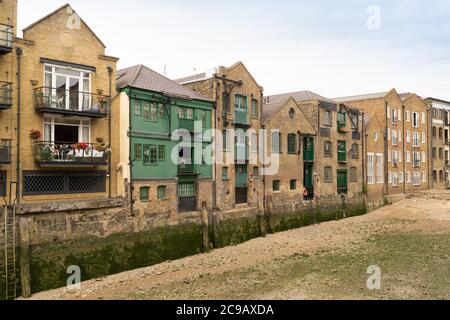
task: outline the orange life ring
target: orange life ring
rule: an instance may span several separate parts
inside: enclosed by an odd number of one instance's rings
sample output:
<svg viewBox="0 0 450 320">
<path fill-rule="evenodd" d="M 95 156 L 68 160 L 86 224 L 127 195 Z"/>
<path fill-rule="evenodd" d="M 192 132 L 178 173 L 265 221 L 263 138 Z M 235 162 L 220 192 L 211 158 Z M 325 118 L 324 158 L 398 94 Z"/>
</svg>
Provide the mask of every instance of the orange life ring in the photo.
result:
<svg viewBox="0 0 450 320">
<path fill-rule="evenodd" d="M 305 187 L 303 190 L 303 194 L 305 198 L 306 197 L 308 196 L 308 191 Z"/>
</svg>

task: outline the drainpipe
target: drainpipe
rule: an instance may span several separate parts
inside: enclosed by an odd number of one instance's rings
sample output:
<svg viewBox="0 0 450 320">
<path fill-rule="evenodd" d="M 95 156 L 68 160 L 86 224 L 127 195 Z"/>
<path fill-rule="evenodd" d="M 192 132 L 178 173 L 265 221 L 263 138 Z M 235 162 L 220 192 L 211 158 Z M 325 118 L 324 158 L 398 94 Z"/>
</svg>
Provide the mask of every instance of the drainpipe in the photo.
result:
<svg viewBox="0 0 450 320">
<path fill-rule="evenodd" d="M 430 146 L 428 152 L 428 160 L 427 164 L 428 168 L 428 185 L 429 189 L 435 188 L 434 187 L 433 171 L 434 165 L 434 159 L 432 154 L 433 146 L 432 130 L 434 118 L 433 117 L 432 106 L 427 108 L 429 109 L 427 111 L 428 115 L 429 120 L 430 118 L 429 124 L 427 127 L 427 136 L 429 140 L 428 146 Z"/>
<path fill-rule="evenodd" d="M 216 152 L 213 171 L 213 184 L 212 188 L 213 196 L 212 202 L 213 212 L 216 211 L 217 207 L 217 152 L 218 154 L 217 145 L 217 141 L 215 141 L 215 152 Z M 213 83 L 214 83 L 214 105 L 213 116 L 214 122 L 213 120 L 214 131 L 213 129 L 214 134 L 213 139 L 216 139 L 216 129 L 218 128 L 217 119 L 217 112 L 218 104 L 217 102 L 219 98 L 218 95 L 219 83 L 217 79 L 218 78 L 216 78 Z M 223 153 L 223 149 L 219 151 Z"/>
<path fill-rule="evenodd" d="M 129 175 L 130 179 L 129 183 L 130 205 L 130 213 L 133 217 L 134 209 L 134 192 L 133 171 L 134 161 L 132 158 L 132 106 L 131 102 L 133 89 L 131 87 L 128 95 L 129 99 L 129 104 L 128 108 L 129 114 L 129 120 L 128 139 L 129 143 L 128 144 L 129 160 L 128 158 L 129 163 L 128 168 L 129 166 Z"/>
<path fill-rule="evenodd" d="M 385 101 L 385 119 L 386 123 L 385 124 L 384 145 L 384 165 L 385 169 L 384 184 L 384 196 L 390 195 L 389 194 L 389 181 L 388 177 L 389 173 L 389 165 L 388 158 L 389 160 L 388 151 L 389 146 L 388 133 L 388 103 L 386 99 Z"/>
<path fill-rule="evenodd" d="M 112 148 L 112 124 L 111 117 L 112 111 L 111 113 L 112 105 L 112 78 L 113 70 L 112 66 L 108 66 L 107 68 L 109 77 L 109 103 L 108 128 L 109 142 Z M 110 151 L 108 164 L 109 176 L 109 184 L 108 197 L 111 198 L 112 196 L 112 154 Z"/>
<path fill-rule="evenodd" d="M 361 128 L 362 134 L 361 132 L 362 146 L 362 171 L 363 183 L 363 187 L 364 195 L 368 197 L 368 186 L 366 182 L 367 181 L 365 164 L 366 166 L 366 158 L 367 154 L 365 148 L 366 150 L 366 140 L 367 138 L 365 132 L 365 128 L 364 124 L 365 114 L 366 113 L 362 112 L 362 123 Z"/>
<path fill-rule="evenodd" d="M 402 124 L 403 130 L 402 134 L 403 152 L 403 180 L 404 190 L 404 194 L 406 194 L 406 123 L 405 125 L 406 119 L 405 120 L 406 112 L 406 108 L 404 104 L 402 107 Z"/>
<path fill-rule="evenodd" d="M 20 204 L 21 200 L 21 193 L 20 189 L 21 185 L 20 172 L 21 168 L 20 167 L 20 158 L 21 136 L 21 62 L 23 51 L 22 47 L 16 47 L 17 63 L 17 140 L 16 163 L 16 192 L 15 203 Z"/>
</svg>

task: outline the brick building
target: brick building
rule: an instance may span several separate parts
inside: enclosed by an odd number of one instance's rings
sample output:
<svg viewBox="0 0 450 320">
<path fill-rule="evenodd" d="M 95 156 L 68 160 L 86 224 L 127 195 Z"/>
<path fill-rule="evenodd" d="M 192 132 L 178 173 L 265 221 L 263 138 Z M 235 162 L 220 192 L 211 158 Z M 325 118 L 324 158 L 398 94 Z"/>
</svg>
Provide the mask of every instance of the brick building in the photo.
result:
<svg viewBox="0 0 450 320">
<path fill-rule="evenodd" d="M 117 119 L 113 108 L 110 115 L 110 99 L 115 93 L 115 67 L 118 59 L 105 55 L 105 46 L 69 5 L 61 7 L 23 30 L 23 38 L 17 38 L 17 0 L 7 0 L 0 2 L 0 105 L 1 144 L 0 149 L 0 191 L 10 202 L 21 203 L 74 199 L 104 198 L 116 196 L 116 166 L 118 158 L 117 142 L 119 133 L 114 127 Z"/>
<path fill-rule="evenodd" d="M 263 183 L 259 176 L 261 168 L 258 154 L 259 150 L 258 133 L 261 128 L 261 109 L 263 93 L 263 89 L 256 81 L 241 61 L 229 67 L 219 67 L 204 73 L 176 80 L 179 83 L 214 101 L 216 108 L 214 118 L 214 128 L 223 133 L 223 143 L 217 143 L 216 148 L 223 147 L 223 163 L 216 162 L 213 174 L 215 187 L 213 197 L 214 207 L 220 210 L 231 210 L 237 207 L 263 208 Z"/>
<path fill-rule="evenodd" d="M 306 161 L 312 170 L 313 186 L 305 185 L 306 189 L 310 189 L 308 194 L 313 194 L 318 199 L 335 195 L 346 194 L 351 197 L 362 193 L 364 182 L 362 148 L 362 117 L 357 109 L 348 107 L 335 101 L 309 91 L 302 91 L 294 93 L 281 94 L 265 97 L 265 104 L 271 104 L 278 103 L 292 97 L 300 108 L 317 133 L 315 137 L 305 138 L 303 145 Z M 308 152 L 308 148 L 313 151 Z"/>
<path fill-rule="evenodd" d="M 387 92 L 349 97 L 337 98 L 337 101 L 359 109 L 366 114 L 365 121 L 367 125 L 366 136 L 367 154 L 367 187 L 369 196 L 376 197 L 414 192 L 429 189 L 429 125 L 429 115 L 427 105 L 415 94 L 399 94 L 393 89 Z"/>
<path fill-rule="evenodd" d="M 439 99 L 431 98 L 426 98 L 425 101 L 431 109 L 431 163 L 432 169 L 430 177 L 432 177 L 432 187 L 436 189 L 442 189 L 450 187 L 449 173 L 450 169 L 450 159 L 449 155 L 450 151 L 450 102 Z"/>
</svg>

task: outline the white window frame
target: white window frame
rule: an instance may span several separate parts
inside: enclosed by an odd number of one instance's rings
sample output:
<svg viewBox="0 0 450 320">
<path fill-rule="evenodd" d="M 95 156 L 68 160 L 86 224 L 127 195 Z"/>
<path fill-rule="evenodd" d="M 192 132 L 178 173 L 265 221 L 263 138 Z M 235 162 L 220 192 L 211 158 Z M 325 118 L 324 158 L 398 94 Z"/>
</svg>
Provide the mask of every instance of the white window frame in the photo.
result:
<svg viewBox="0 0 450 320">
<path fill-rule="evenodd" d="M 422 132 L 422 144 L 426 144 L 427 143 L 426 134 L 425 132 Z"/>
<path fill-rule="evenodd" d="M 381 184 L 385 183 L 384 182 L 384 156 L 382 153 L 378 153 L 376 156 L 376 166 L 377 170 L 376 177 L 376 183 Z"/>
<path fill-rule="evenodd" d="M 411 141 L 411 132 L 408 130 L 406 133 L 406 143 L 410 143 Z"/>
<path fill-rule="evenodd" d="M 406 122 L 411 122 L 411 114 L 409 110 L 407 110 L 406 113 Z"/>
<path fill-rule="evenodd" d="M 420 122 L 420 116 L 418 112 L 413 112 L 412 115 L 412 126 L 415 128 L 419 128 Z"/>
<path fill-rule="evenodd" d="M 43 127 L 43 136 L 46 137 L 46 126 L 49 125 L 51 130 L 50 135 L 50 141 L 44 141 L 46 142 L 55 143 L 55 126 L 58 125 L 67 126 L 78 127 L 78 143 L 91 143 L 92 123 L 90 119 L 84 119 L 79 118 L 75 119 L 71 118 L 70 120 L 77 121 L 80 123 L 78 124 L 71 124 L 63 123 L 63 121 L 59 122 L 58 123 L 58 119 L 62 119 L 63 118 L 44 116 Z M 83 141 L 83 136 L 84 130 L 88 130 L 88 141 Z M 52 121 L 47 121 L 48 118 Z M 85 124 L 88 123 L 88 125 Z M 60 141 L 63 142 L 65 141 Z"/>
<path fill-rule="evenodd" d="M 373 153 L 369 153 L 367 154 L 368 162 L 368 184 L 371 185 L 375 184 L 375 154 Z"/>
</svg>

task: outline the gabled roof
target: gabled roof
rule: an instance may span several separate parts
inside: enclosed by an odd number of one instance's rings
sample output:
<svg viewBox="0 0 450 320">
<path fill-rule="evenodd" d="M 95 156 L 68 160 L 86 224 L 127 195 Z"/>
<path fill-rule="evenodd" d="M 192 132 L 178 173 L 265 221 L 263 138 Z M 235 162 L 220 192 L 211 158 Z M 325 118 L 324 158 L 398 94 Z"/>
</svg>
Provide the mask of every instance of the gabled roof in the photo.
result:
<svg viewBox="0 0 450 320">
<path fill-rule="evenodd" d="M 376 93 L 359 95 L 343 97 L 338 98 L 334 98 L 335 101 L 340 102 L 348 102 L 357 101 L 374 99 L 378 99 L 386 97 L 389 93 L 390 92 L 379 92 L 381 93 Z"/>
<path fill-rule="evenodd" d="M 289 97 L 292 97 L 295 101 L 299 102 L 316 101 L 329 103 L 333 104 L 337 104 L 337 102 L 331 99 L 322 96 L 311 91 L 305 90 L 306 91 L 301 91 L 289 93 L 267 96 L 263 99 L 269 104 L 286 101 Z"/>
<path fill-rule="evenodd" d="M 284 101 L 278 101 L 273 103 L 263 104 L 262 115 L 263 122 L 266 123 L 276 116 L 279 112 L 291 102 L 296 106 L 305 119 L 306 123 L 304 123 L 310 127 L 310 132 L 312 132 L 316 133 L 315 127 L 312 125 L 308 118 L 304 113 L 304 112 L 295 99 L 292 96 L 290 97 Z"/>
<path fill-rule="evenodd" d="M 163 93 L 164 94 L 181 98 L 207 101 L 211 101 L 211 100 L 173 81 L 162 75 L 143 65 L 138 65 L 117 71 L 117 78 L 116 85 L 118 90 L 128 87 Z"/>
<path fill-rule="evenodd" d="M 23 29 L 22 31 L 25 32 L 30 29 L 37 25 L 46 20 L 60 11 L 65 9 L 66 11 L 68 8 L 74 13 L 72 14 L 76 14 L 75 10 L 69 5 L 71 4 L 66 4 L 52 12 Z M 80 18 L 81 22 L 86 26 L 89 31 L 93 34 L 102 45 L 102 46 L 106 48 L 105 44 L 101 41 L 101 40 L 92 30 L 85 22 L 80 16 Z"/>
</svg>

